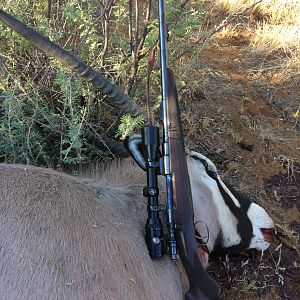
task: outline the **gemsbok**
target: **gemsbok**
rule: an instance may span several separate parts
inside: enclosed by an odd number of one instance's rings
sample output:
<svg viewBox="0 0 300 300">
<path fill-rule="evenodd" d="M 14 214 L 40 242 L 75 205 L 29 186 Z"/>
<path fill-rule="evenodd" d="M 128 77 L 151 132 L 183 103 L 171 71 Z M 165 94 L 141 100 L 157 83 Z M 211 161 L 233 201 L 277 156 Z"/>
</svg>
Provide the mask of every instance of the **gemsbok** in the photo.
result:
<svg viewBox="0 0 300 300">
<path fill-rule="evenodd" d="M 22 165 L 0 165 L 0 299 L 51 299 L 152 300 L 157 299 L 182 300 L 187 289 L 185 275 L 179 260 L 176 265 L 167 256 L 155 261 L 150 259 L 144 239 L 144 228 L 147 215 L 146 209 L 147 201 L 141 192 L 145 184 L 145 172 L 130 158 L 101 167 L 97 170 L 98 178 L 90 179 L 81 179 L 46 169 Z M 235 252 L 250 248 L 264 250 L 269 247 L 271 240 L 271 232 L 274 226 L 273 222 L 263 208 L 244 198 L 239 198 L 227 188 L 221 179 L 214 164 L 204 156 L 195 152 L 189 152 L 187 157 L 194 207 L 195 234 L 204 240 L 208 239 L 205 245 L 199 245 L 199 254 L 206 268 L 210 252 Z"/>
</svg>

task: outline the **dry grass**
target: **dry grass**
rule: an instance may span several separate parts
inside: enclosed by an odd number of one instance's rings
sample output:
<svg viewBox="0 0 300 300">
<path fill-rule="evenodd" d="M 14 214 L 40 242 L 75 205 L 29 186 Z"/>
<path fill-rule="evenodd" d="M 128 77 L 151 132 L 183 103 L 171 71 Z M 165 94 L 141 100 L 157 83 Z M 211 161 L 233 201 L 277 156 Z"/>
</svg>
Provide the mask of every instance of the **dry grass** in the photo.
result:
<svg viewBox="0 0 300 300">
<path fill-rule="evenodd" d="M 250 45 L 256 50 L 265 53 L 270 53 L 274 52 L 283 51 L 292 57 L 297 53 L 300 54 L 300 24 L 289 25 L 277 24 L 271 24 L 264 22 L 257 27 L 255 31 Z"/>
<path fill-rule="evenodd" d="M 248 17 L 248 29 L 251 33 L 249 45 L 253 54 L 258 57 L 264 59 L 264 63 L 261 67 L 263 72 L 276 69 L 280 80 L 289 81 L 299 75 L 300 65 L 300 0 L 263 0 L 254 7 Z M 216 0 L 216 2 L 222 10 L 229 14 L 235 14 L 259 1 L 251 0 Z M 236 28 L 232 25 L 225 29 L 222 34 L 224 36 L 233 36 Z"/>
<path fill-rule="evenodd" d="M 216 3 L 222 7 L 226 10 L 231 13 L 236 13 L 248 7 L 257 2 L 259 2 L 256 7 L 254 14 L 261 19 L 268 19 L 269 22 L 273 24 L 300 24 L 300 14 L 299 16 L 300 2 L 297 0 L 261 0 L 263 1 L 255 0 L 216 0 Z"/>
</svg>

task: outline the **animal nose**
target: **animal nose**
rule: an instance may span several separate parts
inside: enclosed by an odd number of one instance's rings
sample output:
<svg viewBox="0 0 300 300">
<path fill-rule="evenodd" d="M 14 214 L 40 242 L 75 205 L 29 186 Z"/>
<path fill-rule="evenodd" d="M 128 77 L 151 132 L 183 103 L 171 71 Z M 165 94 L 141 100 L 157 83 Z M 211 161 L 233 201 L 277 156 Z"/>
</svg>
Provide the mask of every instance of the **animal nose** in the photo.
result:
<svg viewBox="0 0 300 300">
<path fill-rule="evenodd" d="M 273 228 L 262 228 L 260 229 L 264 238 L 267 242 L 272 243 L 275 235 L 275 229 Z"/>
</svg>

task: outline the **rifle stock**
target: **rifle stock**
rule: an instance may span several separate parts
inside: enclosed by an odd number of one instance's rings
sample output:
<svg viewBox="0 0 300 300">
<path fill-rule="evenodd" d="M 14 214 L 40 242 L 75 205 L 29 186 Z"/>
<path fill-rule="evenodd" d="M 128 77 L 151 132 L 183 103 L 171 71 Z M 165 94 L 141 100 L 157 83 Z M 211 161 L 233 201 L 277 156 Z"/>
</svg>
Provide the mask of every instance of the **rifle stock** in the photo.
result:
<svg viewBox="0 0 300 300">
<path fill-rule="evenodd" d="M 176 238 L 180 256 L 190 283 L 190 288 L 185 297 L 186 300 L 215 299 L 220 295 L 220 289 L 218 285 L 208 274 L 204 269 L 199 258 L 197 250 L 198 247 L 194 232 L 194 218 L 192 198 L 190 183 L 186 159 L 184 143 L 177 92 L 173 72 L 167 68 L 167 109 L 169 129 L 169 137 L 170 149 L 169 153 L 173 187 L 173 193 L 174 203 L 176 208 L 175 213 L 175 220 L 177 227 L 176 234 Z"/>
</svg>

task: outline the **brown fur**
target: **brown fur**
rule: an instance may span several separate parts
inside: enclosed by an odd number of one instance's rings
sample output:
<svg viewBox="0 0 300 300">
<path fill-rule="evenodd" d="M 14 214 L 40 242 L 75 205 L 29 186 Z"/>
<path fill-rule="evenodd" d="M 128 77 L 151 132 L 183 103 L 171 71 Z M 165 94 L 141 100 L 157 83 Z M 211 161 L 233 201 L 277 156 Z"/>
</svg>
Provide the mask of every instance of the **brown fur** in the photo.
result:
<svg viewBox="0 0 300 300">
<path fill-rule="evenodd" d="M 100 180 L 84 182 L 73 177 L 45 169 L 16 165 L 1 165 L 0 182 L 0 299 L 86 299 L 115 300 L 166 299 L 170 300 L 183 299 L 184 290 L 180 273 L 175 264 L 167 256 L 159 261 L 150 260 L 144 240 L 144 226 L 146 218 L 146 199 L 140 194 L 145 182 L 145 174 L 128 159 L 122 163 L 114 164 L 103 172 Z"/>
</svg>

